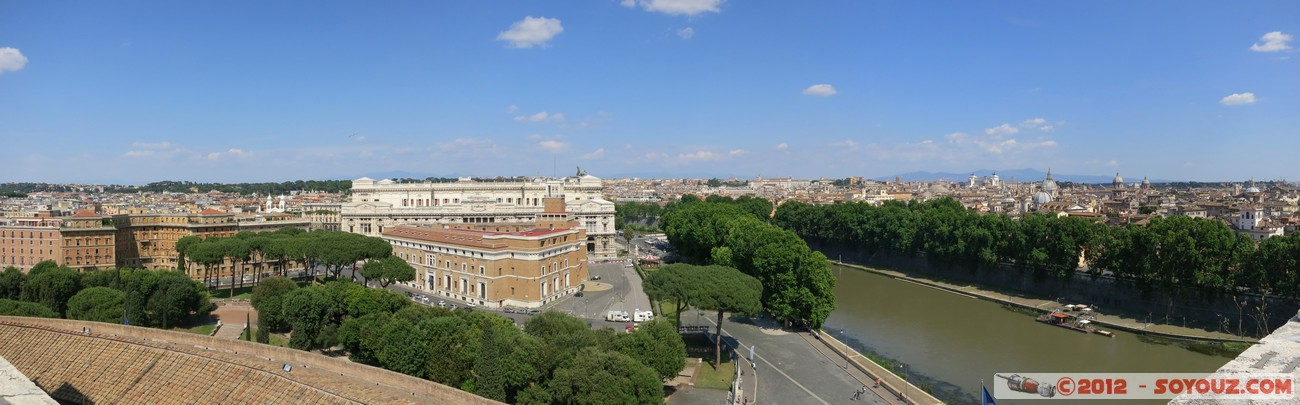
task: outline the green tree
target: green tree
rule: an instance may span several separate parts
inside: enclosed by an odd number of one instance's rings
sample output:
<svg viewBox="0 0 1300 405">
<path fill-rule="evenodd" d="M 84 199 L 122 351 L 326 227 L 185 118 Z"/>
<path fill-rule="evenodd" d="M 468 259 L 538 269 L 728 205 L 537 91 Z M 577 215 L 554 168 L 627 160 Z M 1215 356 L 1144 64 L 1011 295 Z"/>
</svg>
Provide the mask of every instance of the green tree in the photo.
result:
<svg viewBox="0 0 1300 405">
<path fill-rule="evenodd" d="M 425 377 L 425 366 L 431 353 L 423 333 L 416 325 L 405 319 L 395 318 L 383 325 L 380 338 L 381 344 L 374 353 L 380 364 L 386 369 L 421 378 Z"/>
<path fill-rule="evenodd" d="M 194 245 L 202 241 L 202 239 L 197 236 L 185 236 L 177 240 L 174 245 L 174 248 L 178 255 L 177 258 L 178 271 L 186 272 L 186 262 L 188 258 L 188 249 Z"/>
<path fill-rule="evenodd" d="M 389 256 L 382 259 L 369 261 L 362 266 L 361 274 L 367 281 L 374 280 L 378 282 L 381 288 L 385 288 L 389 285 L 396 282 L 408 282 L 414 280 L 415 276 L 415 269 L 407 263 L 404 259 L 394 256 Z"/>
<path fill-rule="evenodd" d="M 516 398 L 516 404 L 521 405 L 550 405 L 554 403 L 553 396 L 540 384 L 530 384 L 529 386 L 519 391 Z"/>
<path fill-rule="evenodd" d="M 45 272 L 49 270 L 53 270 L 61 267 L 53 260 L 45 260 L 38 263 L 31 268 L 28 272 L 28 276 L 29 278 Z"/>
<path fill-rule="evenodd" d="M 59 314 L 65 314 L 67 309 L 67 301 L 81 289 L 79 273 L 66 267 L 57 267 L 51 268 L 47 267 L 38 272 L 33 272 L 23 286 L 22 295 L 23 301 L 36 302 L 55 310 Z"/>
<path fill-rule="evenodd" d="M 5 299 L 16 300 L 21 298 L 22 288 L 28 277 L 20 270 L 12 266 L 8 266 L 0 275 L 0 299 Z"/>
<path fill-rule="evenodd" d="M 126 294 L 121 291 L 107 287 L 91 287 L 82 290 L 69 299 L 67 317 L 71 319 L 111 323 L 122 323 L 124 314 L 124 302 Z"/>
<path fill-rule="evenodd" d="M 251 305 L 260 311 L 264 309 L 259 304 L 272 297 L 284 294 L 298 288 L 297 283 L 285 277 L 268 277 L 252 289 Z"/>
<path fill-rule="evenodd" d="M 346 313 L 350 316 L 355 318 L 377 313 L 394 313 L 410 305 L 411 301 L 401 294 L 385 289 L 379 289 L 361 288 L 360 290 L 352 291 L 344 298 Z"/>
<path fill-rule="evenodd" d="M 349 358 L 356 362 L 368 364 L 378 364 L 377 355 L 383 346 L 385 326 L 391 318 L 390 313 L 378 312 L 358 317 L 350 318 L 344 321 L 338 332 L 340 342 L 349 353 Z M 425 374 L 421 369 L 421 375 Z"/>
<path fill-rule="evenodd" d="M 554 376 L 547 385 L 556 403 L 582 405 L 615 404 L 662 404 L 663 385 L 653 369 L 621 353 L 606 351 L 594 348 L 584 348 L 568 363 L 554 372 Z"/>
<path fill-rule="evenodd" d="M 5 299 L 0 299 L 0 315 L 48 318 L 59 318 L 59 314 L 48 307 L 37 303 L 20 301 Z"/>
<path fill-rule="evenodd" d="M 205 286 L 211 286 L 215 277 L 212 266 L 216 265 L 219 266 L 224 263 L 226 257 L 224 248 L 221 245 L 222 238 L 208 238 L 192 245 L 186 251 L 189 260 L 202 266 L 202 277 Z"/>
<path fill-rule="evenodd" d="M 690 307 L 698 284 L 696 280 L 696 266 L 678 263 L 666 265 L 656 271 L 648 273 L 643 283 L 643 287 L 650 299 L 661 302 L 672 301 L 675 307 L 676 324 L 681 326 L 681 314 Z"/>
<path fill-rule="evenodd" d="M 685 366 L 686 351 L 684 342 L 674 326 L 665 320 L 655 319 L 640 325 L 637 330 L 617 341 L 617 347 L 619 352 L 639 361 L 655 370 L 661 380 L 665 380 L 675 377 Z"/>
<path fill-rule="evenodd" d="M 612 338 L 591 330 L 588 324 L 588 320 L 578 318 L 571 315 L 556 311 L 546 311 L 527 320 L 524 326 L 524 332 L 541 340 L 547 347 L 543 354 L 543 369 L 549 371 L 566 362 L 580 350 L 585 347 L 596 347 L 604 349 L 612 348 L 613 342 Z"/>
<path fill-rule="evenodd" d="M 518 391 L 540 380 L 543 375 L 542 364 L 543 344 L 536 338 L 526 335 L 513 326 L 499 323 L 484 326 L 482 349 L 474 363 L 474 372 L 476 376 L 474 392 L 485 397 L 505 402 L 515 402 Z"/>
<path fill-rule="evenodd" d="M 431 352 L 439 355 L 429 357 L 425 365 L 426 378 L 439 383 L 472 391 L 473 381 L 472 367 L 481 350 L 483 343 L 481 324 L 471 322 L 460 316 L 453 316 L 448 312 L 443 316 L 430 317 L 419 321 L 420 328 L 425 331 Z M 400 312 L 409 313 L 421 307 L 413 306 Z"/>
<path fill-rule="evenodd" d="M 697 268 L 699 284 L 697 292 L 694 296 L 694 305 L 701 309 L 717 311 L 717 332 L 715 342 L 715 368 L 721 361 L 721 331 L 724 320 L 724 312 L 730 312 L 740 315 L 751 315 L 756 314 L 762 309 L 761 300 L 763 286 L 757 279 L 732 268 L 721 266 L 706 266 Z"/>
<path fill-rule="evenodd" d="M 313 286 L 292 290 L 284 295 L 281 310 L 285 319 L 291 326 L 292 332 L 289 344 L 293 348 L 303 350 L 310 350 L 322 347 L 321 334 L 335 314 L 337 306 L 322 287 Z"/>
<path fill-rule="evenodd" d="M 233 297 L 233 293 L 236 287 L 236 282 L 242 288 L 243 280 L 244 264 L 251 259 L 252 249 L 246 238 L 235 237 L 222 239 L 218 245 L 224 258 L 230 261 L 232 270 L 230 274 L 231 280 L 229 297 Z M 249 234 L 247 231 L 241 234 Z"/>
<path fill-rule="evenodd" d="M 212 307 L 205 287 L 181 273 L 172 271 L 159 272 L 154 286 L 145 304 L 145 308 L 154 324 L 165 329 L 180 325 L 192 323 L 195 318 L 205 316 L 211 311 Z"/>
</svg>

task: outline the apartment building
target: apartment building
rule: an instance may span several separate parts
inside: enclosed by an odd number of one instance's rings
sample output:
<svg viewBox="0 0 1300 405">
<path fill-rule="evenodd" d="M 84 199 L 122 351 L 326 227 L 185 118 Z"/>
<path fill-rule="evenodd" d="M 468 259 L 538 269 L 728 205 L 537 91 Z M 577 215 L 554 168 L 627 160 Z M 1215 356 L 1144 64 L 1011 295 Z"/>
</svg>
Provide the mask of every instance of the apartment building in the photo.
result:
<svg viewBox="0 0 1300 405">
<path fill-rule="evenodd" d="M 84 271 L 115 267 L 115 229 L 107 218 L 91 211 L 82 211 L 70 216 L 54 217 L 47 211 L 30 218 L 12 218 L 0 227 L 0 267 L 12 266 L 24 271 L 45 260 L 54 260 L 57 264 Z"/>
<path fill-rule="evenodd" d="M 577 291 L 580 283 L 588 278 L 586 229 L 575 222 L 572 213 L 564 212 L 564 201 L 560 198 L 547 198 L 544 202 L 544 211 L 535 215 L 535 222 L 525 223 L 396 225 L 383 230 L 382 237 L 394 246 L 393 254 L 404 259 L 417 269 L 414 286 L 431 292 L 431 296 L 452 298 L 492 308 L 507 307 L 534 308 Z"/>
</svg>

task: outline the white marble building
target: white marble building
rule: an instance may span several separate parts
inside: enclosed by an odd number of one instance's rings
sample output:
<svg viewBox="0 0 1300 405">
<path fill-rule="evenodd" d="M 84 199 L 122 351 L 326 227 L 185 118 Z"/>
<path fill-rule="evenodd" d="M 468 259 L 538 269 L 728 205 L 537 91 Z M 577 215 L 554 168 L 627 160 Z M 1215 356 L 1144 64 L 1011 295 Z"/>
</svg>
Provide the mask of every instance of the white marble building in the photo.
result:
<svg viewBox="0 0 1300 405">
<path fill-rule="evenodd" d="M 447 183 L 399 183 L 389 180 L 358 179 L 353 181 L 351 200 L 341 203 L 340 230 L 378 237 L 386 228 L 401 224 L 470 223 L 479 224 L 535 222 L 535 216 L 543 211 L 543 197 L 554 196 L 564 197 L 567 209 L 587 231 L 586 247 L 591 257 L 612 257 L 616 255 L 614 214 L 616 205 L 602 196 L 604 186 L 599 178 L 580 172 L 577 176 L 563 178 L 539 178 L 531 181 L 493 182 L 475 181 L 468 179 Z"/>
</svg>

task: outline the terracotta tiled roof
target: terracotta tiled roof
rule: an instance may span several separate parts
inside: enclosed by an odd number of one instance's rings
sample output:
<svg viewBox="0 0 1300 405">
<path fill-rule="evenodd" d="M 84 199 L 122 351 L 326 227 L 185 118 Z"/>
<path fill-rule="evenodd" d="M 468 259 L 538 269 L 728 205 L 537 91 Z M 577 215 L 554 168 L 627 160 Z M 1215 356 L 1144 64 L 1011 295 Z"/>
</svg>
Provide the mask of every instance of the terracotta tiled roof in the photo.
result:
<svg viewBox="0 0 1300 405">
<path fill-rule="evenodd" d="M 102 215 L 89 210 L 85 210 L 87 211 L 82 211 L 77 213 L 72 216 L 74 218 L 98 218 Z"/>
<path fill-rule="evenodd" d="M 201 215 L 214 215 L 225 214 L 225 212 L 211 208 L 207 208 L 198 213 Z"/>
</svg>

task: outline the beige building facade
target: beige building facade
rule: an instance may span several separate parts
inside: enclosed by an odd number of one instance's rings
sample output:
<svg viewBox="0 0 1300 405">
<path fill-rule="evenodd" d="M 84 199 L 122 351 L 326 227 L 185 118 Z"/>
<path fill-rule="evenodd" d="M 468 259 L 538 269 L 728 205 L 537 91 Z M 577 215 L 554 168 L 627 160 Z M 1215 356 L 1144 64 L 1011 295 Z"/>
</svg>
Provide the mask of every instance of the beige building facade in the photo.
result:
<svg viewBox="0 0 1300 405">
<path fill-rule="evenodd" d="M 588 278 L 587 247 L 588 239 L 584 227 L 578 226 L 570 213 L 563 212 L 563 202 L 556 198 L 549 202 L 550 209 L 534 216 L 537 221 L 529 223 L 396 225 L 384 230 L 381 237 L 393 245 L 393 254 L 407 261 L 416 269 L 415 287 L 428 291 L 432 297 L 446 297 L 492 308 L 508 307 L 535 308 L 578 291 L 578 286 Z"/>
<path fill-rule="evenodd" d="M 231 237 L 240 231 L 263 232 L 292 227 L 307 230 L 310 225 L 310 221 L 284 214 L 270 214 L 239 217 L 234 214 L 212 209 L 206 209 L 196 214 L 133 214 L 113 216 L 113 222 L 116 228 L 117 242 L 116 246 L 117 266 L 123 268 L 178 269 L 178 254 L 175 249 L 176 241 L 187 236 L 195 236 L 206 239 L 212 237 Z M 236 273 L 249 273 L 254 266 L 270 272 L 259 261 L 250 260 L 242 265 L 246 268 L 238 269 L 228 262 L 208 270 L 220 277 L 227 277 Z M 189 275 L 197 280 L 203 277 L 197 264 L 187 263 L 186 268 Z"/>
<path fill-rule="evenodd" d="M 0 226 L 0 267 L 12 266 L 24 271 L 45 260 L 53 260 L 59 265 L 83 271 L 115 267 L 115 229 L 107 218 L 93 212 L 87 211 L 64 217 L 54 217 L 39 214 L 33 218 L 13 218 L 6 226 Z"/>
<path fill-rule="evenodd" d="M 543 200 L 549 197 L 561 198 L 577 223 L 585 232 L 584 248 L 592 257 L 611 257 L 616 254 L 614 214 L 615 203 L 604 199 L 602 179 L 579 172 L 577 176 L 559 179 L 537 179 L 532 181 L 490 182 L 463 180 L 451 183 L 399 183 L 389 180 L 358 179 L 353 181 L 351 200 L 340 204 L 340 230 L 370 236 L 379 236 L 396 226 L 489 225 L 535 222 L 544 209 Z"/>
</svg>

